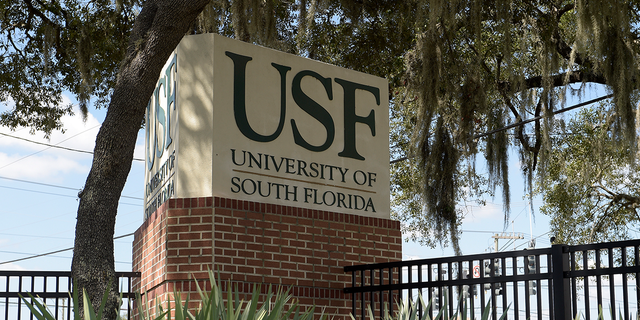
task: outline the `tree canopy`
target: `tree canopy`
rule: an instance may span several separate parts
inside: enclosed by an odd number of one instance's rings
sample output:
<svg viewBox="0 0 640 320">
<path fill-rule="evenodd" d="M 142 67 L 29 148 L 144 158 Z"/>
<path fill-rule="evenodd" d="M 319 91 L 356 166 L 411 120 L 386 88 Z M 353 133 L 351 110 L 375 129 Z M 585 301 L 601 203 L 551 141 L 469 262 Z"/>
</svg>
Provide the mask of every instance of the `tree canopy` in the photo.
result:
<svg viewBox="0 0 640 320">
<path fill-rule="evenodd" d="M 548 157 L 547 173 L 537 186 L 537 191 L 544 196 L 544 205 L 540 210 L 551 217 L 551 230 L 559 242 L 572 244 L 624 240 L 629 238 L 630 233 L 638 230 L 640 219 L 637 211 L 640 204 L 640 178 L 636 169 L 637 161 L 633 156 L 631 148 L 618 146 L 612 127 L 613 115 L 606 105 L 602 105 L 582 110 L 555 134 L 551 136 L 554 146 Z M 629 161 L 630 157 L 635 160 Z"/>
<path fill-rule="evenodd" d="M 551 137 L 558 129 L 551 113 L 565 106 L 568 96 L 579 96 L 593 84 L 605 86 L 613 95 L 611 131 L 616 138 L 608 142 L 626 146 L 634 157 L 636 148 L 635 104 L 634 95 L 637 88 L 638 20 L 638 3 L 633 1 L 508 1 L 486 2 L 451 1 L 426 3 L 418 6 L 425 23 L 417 26 L 416 43 L 405 56 L 409 91 L 416 93 L 417 120 L 412 149 L 421 161 L 418 169 L 422 174 L 433 172 L 432 176 L 424 176 L 422 185 L 428 225 L 440 230 L 447 224 L 454 241 L 459 215 L 454 208 L 463 195 L 465 183 L 483 183 L 472 176 L 476 155 L 482 153 L 488 165 L 487 183 L 490 191 L 502 187 L 506 223 L 510 201 L 507 159 L 509 145 L 518 148 L 523 173 L 528 182 L 530 194 L 536 177 L 543 180 L 548 173 L 549 155 L 555 146 Z M 479 133 L 488 132 L 525 119 L 544 115 L 532 125 L 515 127 L 511 132 L 503 131 L 477 139 Z M 444 159 L 458 163 L 449 167 L 440 164 Z"/>
<path fill-rule="evenodd" d="M 562 121 L 554 120 L 553 113 L 595 85 L 605 88 L 614 97 L 595 113 L 606 121 L 606 131 L 585 132 L 577 122 L 568 124 L 569 130 L 595 139 L 596 152 L 617 161 L 609 176 L 635 171 L 637 152 L 636 112 L 638 81 L 639 1 L 579 0 L 502 0 L 498 1 L 384 0 L 270 0 L 152 1 L 4 0 L 0 2 L 0 100 L 12 108 L 0 115 L 0 124 L 11 127 L 26 126 L 46 132 L 61 129 L 60 117 L 71 112 L 70 106 L 60 105 L 63 91 L 74 94 L 82 106 L 108 107 L 107 116 L 97 140 L 93 165 L 80 199 L 73 267 L 76 276 L 87 275 L 81 285 L 102 284 L 88 293 L 99 302 L 100 289 L 107 286 L 102 273 L 113 274 L 112 239 L 118 199 L 130 167 L 136 135 L 143 122 L 145 107 L 163 63 L 184 34 L 211 32 L 388 78 L 390 93 L 393 214 L 417 240 L 432 245 L 449 239 L 456 250 L 462 213 L 458 203 L 501 191 L 507 222 L 509 211 L 508 149 L 517 148 L 530 195 L 537 190 L 549 196 L 545 212 L 555 217 L 578 213 L 553 209 L 572 196 L 549 193 L 552 188 L 533 188 L 559 176 L 558 189 L 572 182 L 570 166 L 562 163 L 562 152 L 572 152 L 570 147 L 588 142 L 553 138 L 564 129 Z M 637 196 L 628 189 L 617 189 L 617 197 L 608 197 L 602 187 L 601 201 L 629 200 Z M 537 116 L 533 123 L 481 136 L 487 132 Z M 616 217 L 635 220 L 636 205 L 630 205 Z M 602 186 L 629 185 L 629 177 L 617 177 Z M 477 156 L 481 154 L 487 163 L 488 173 L 476 171 Z M 90 259 L 86 257 L 92 249 L 106 253 Z M 599 197 L 597 192 L 582 192 L 583 197 Z M 581 165 L 598 167 L 596 162 L 582 161 Z M 581 187 L 595 182 L 582 179 Z M 580 221 L 567 219 L 566 227 Z M 581 214 L 592 211 L 587 204 Z M 105 231 L 91 232 L 106 226 Z"/>
<path fill-rule="evenodd" d="M 87 112 L 87 104 L 92 97 L 97 108 L 107 105 L 116 80 L 118 67 L 124 56 L 135 15 L 134 4 L 130 1 L 113 5 L 111 1 L 93 1 L 86 3 L 79 1 L 28 1 L 0 1 L 0 101 L 11 104 L 12 109 L 0 115 L 0 124 L 12 128 L 20 126 L 42 131 L 48 134 L 53 130 L 62 130 L 61 116 L 72 113 L 71 105 L 62 105 L 62 92 L 67 91 L 75 95 L 83 112 Z"/>
<path fill-rule="evenodd" d="M 520 170 L 527 182 L 527 191 L 531 196 L 548 178 L 551 153 L 560 142 L 551 138 L 562 129 L 561 122 L 554 120 L 553 114 L 566 106 L 568 99 L 579 100 L 584 92 L 602 87 L 614 96 L 606 104 L 611 121 L 609 129 L 612 138 L 606 142 L 613 148 L 628 148 L 626 160 L 632 171 L 637 147 L 636 116 L 638 63 L 638 1 L 540 1 L 520 0 L 498 1 L 345 1 L 315 0 L 292 3 L 275 2 L 271 11 L 281 13 L 272 24 L 268 18 L 254 16 L 265 9 L 240 10 L 251 6 L 251 1 L 218 1 L 218 14 L 228 9 L 229 21 L 248 21 L 254 24 L 227 29 L 220 23 L 218 29 L 238 38 L 388 78 L 390 87 L 390 95 L 393 213 L 415 239 L 429 245 L 450 240 L 457 252 L 458 229 L 463 213 L 459 204 L 467 200 L 478 200 L 499 190 L 504 203 L 505 223 L 509 217 L 510 195 L 508 173 L 508 149 L 514 147 L 519 151 Z M 481 135 L 530 118 L 539 118 L 533 123 L 486 135 Z M 476 165 L 479 153 L 487 164 L 488 172 L 477 172 Z M 267 26 L 274 27 L 273 38 L 264 37 Z M 274 9 L 289 5 L 285 10 Z"/>
</svg>

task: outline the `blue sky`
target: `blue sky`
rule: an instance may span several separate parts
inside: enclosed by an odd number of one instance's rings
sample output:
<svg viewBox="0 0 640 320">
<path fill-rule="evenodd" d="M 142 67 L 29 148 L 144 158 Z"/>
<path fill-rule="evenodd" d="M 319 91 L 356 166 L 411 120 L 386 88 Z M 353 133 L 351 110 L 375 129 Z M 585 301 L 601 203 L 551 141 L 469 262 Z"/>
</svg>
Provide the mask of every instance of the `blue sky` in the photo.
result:
<svg viewBox="0 0 640 320">
<path fill-rule="evenodd" d="M 18 129 L 12 132 L 6 128 L 0 128 L 0 196 L 3 205 L 0 209 L 0 263 L 30 256 L 69 248 L 73 247 L 77 206 L 77 194 L 84 184 L 91 165 L 92 156 L 89 154 L 53 148 L 18 139 L 15 137 L 77 150 L 92 151 L 95 143 L 95 138 L 105 114 L 104 110 L 93 110 L 85 123 L 77 111 L 75 116 L 64 118 L 65 133 L 54 132 L 48 141 L 42 133 L 30 134 L 29 129 Z M 115 232 L 116 236 L 132 233 L 138 228 L 142 221 L 143 199 L 143 163 L 134 161 L 131 172 L 126 184 L 119 207 Z M 1 264 L 0 269 L 55 270 L 70 270 L 72 251 L 68 250 L 48 256 L 7 264 Z M 115 241 L 116 270 L 131 271 L 131 243 L 133 235 Z M 143 130 L 139 136 L 135 157 L 143 158 L 144 142 L 140 137 L 144 134 Z"/>
<path fill-rule="evenodd" d="M 54 148 L 26 141 L 21 139 L 82 151 L 92 151 L 99 126 L 104 117 L 105 110 L 92 110 L 87 120 L 83 122 L 79 114 L 64 119 L 65 133 L 54 132 L 48 141 L 39 131 L 32 135 L 26 128 L 11 131 L 6 128 L 0 128 L 0 198 L 3 204 L 0 211 L 0 263 L 6 262 L 73 247 L 77 205 L 77 194 L 85 182 L 93 158 L 90 154 Z M 472 204 L 465 208 L 466 215 L 462 227 L 461 248 L 465 254 L 483 253 L 493 248 L 492 233 L 506 231 L 526 234 L 524 240 L 517 240 L 504 250 L 523 249 L 529 240 L 529 229 L 528 200 L 523 198 L 523 185 L 516 154 L 512 154 L 510 161 L 510 176 L 512 191 L 511 225 L 503 231 L 503 211 L 500 198 L 487 199 L 487 206 L 476 206 Z M 142 162 L 135 161 L 125 187 L 118 211 L 115 235 L 120 236 L 132 233 L 141 225 L 143 217 L 143 207 L 144 167 Z M 50 255 L 16 262 L 0 264 L 0 270 L 14 269 L 37 270 L 70 270 L 72 251 L 68 250 Z M 403 245 L 404 260 L 454 255 L 451 248 L 428 248 L 409 241 Z M 116 271 L 131 271 L 131 243 L 134 236 L 128 236 L 115 241 Z M 537 240 L 537 247 L 545 247 L 550 245 L 548 238 L 548 218 L 536 212 L 533 228 L 534 237 L 544 235 Z M 134 158 L 144 158 L 144 131 L 140 131 Z M 537 209 L 542 202 L 536 200 L 533 207 Z M 501 248 L 509 240 L 500 240 Z"/>
<path fill-rule="evenodd" d="M 530 240 L 532 231 L 538 248 L 550 246 L 549 235 L 549 218 L 538 212 L 538 208 L 543 204 L 539 197 L 533 199 L 534 215 L 530 218 L 529 198 L 524 196 L 524 186 L 517 154 L 512 151 L 509 155 L 509 178 L 511 186 L 511 209 L 508 228 L 504 229 L 504 216 L 502 200 L 499 196 L 486 198 L 486 205 L 482 206 L 478 205 L 474 202 L 470 202 L 460 208 L 466 213 L 461 227 L 462 233 L 460 240 L 460 246 L 463 254 L 476 254 L 494 251 L 494 239 L 490 237 L 496 233 L 521 233 L 525 238 L 521 240 L 511 240 L 499 239 L 498 244 L 501 251 L 521 250 L 527 247 Z M 404 260 L 449 256 L 453 256 L 454 252 L 451 247 L 444 247 L 428 248 L 412 242 L 404 242 L 403 247 Z M 498 194 L 502 192 L 495 190 Z"/>
</svg>

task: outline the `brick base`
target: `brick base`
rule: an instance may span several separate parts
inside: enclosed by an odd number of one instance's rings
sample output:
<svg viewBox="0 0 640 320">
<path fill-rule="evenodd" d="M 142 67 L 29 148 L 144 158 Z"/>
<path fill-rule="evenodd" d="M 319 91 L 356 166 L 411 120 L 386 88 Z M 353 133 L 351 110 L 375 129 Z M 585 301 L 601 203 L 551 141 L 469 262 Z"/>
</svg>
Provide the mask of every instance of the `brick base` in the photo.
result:
<svg viewBox="0 0 640 320">
<path fill-rule="evenodd" d="M 133 244 L 133 271 L 141 271 L 142 277 L 133 283 L 133 290 L 139 290 L 150 301 L 156 299 L 164 305 L 169 298 L 173 303 L 173 290 L 181 291 L 183 300 L 190 295 L 190 307 L 197 307 L 199 298 L 194 280 L 209 291 L 208 270 L 216 271 L 225 289 L 228 280 L 247 302 L 254 284 L 260 284 L 264 293 L 270 285 L 282 286 L 289 290 L 303 308 L 313 305 L 331 315 L 336 315 L 336 320 L 347 319 L 351 309 L 351 299 L 341 291 L 351 281 L 350 276 L 344 273 L 343 267 L 349 265 L 399 261 L 402 256 L 401 235 L 399 221 L 292 207 L 213 197 L 205 198 L 171 199 L 150 216 L 136 232 Z"/>
</svg>

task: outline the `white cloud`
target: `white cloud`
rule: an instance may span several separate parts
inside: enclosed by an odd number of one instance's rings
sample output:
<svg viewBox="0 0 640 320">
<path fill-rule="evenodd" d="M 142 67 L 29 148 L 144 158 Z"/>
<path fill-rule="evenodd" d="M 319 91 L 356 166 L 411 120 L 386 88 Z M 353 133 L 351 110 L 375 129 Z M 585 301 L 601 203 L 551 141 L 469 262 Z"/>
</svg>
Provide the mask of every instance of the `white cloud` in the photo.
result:
<svg viewBox="0 0 640 320">
<path fill-rule="evenodd" d="M 82 118 L 80 110 L 77 105 L 74 104 L 73 110 L 74 115 L 66 115 L 61 119 L 65 133 L 58 131 L 52 132 L 50 140 L 44 139 L 44 135 L 41 131 L 31 135 L 28 128 L 20 128 L 13 132 L 5 128 L 0 128 L 0 132 L 11 134 L 11 135 L 27 139 L 46 143 L 55 144 L 70 137 L 88 129 L 93 128 L 100 125 L 100 122 L 90 113 L 88 114 L 86 122 L 82 121 Z M 88 138 L 83 134 L 73 138 L 68 142 L 81 146 L 93 148 L 93 143 L 95 140 L 95 136 L 98 131 L 96 128 L 95 132 L 91 132 L 92 137 Z M 73 103 L 69 97 L 63 94 L 62 105 L 68 105 Z M 18 141 L 20 140 L 10 138 L 6 139 L 0 139 L 0 145 L 10 143 L 6 141 L 14 140 Z"/>
<path fill-rule="evenodd" d="M 26 270 L 26 269 L 16 264 L 10 263 L 6 264 L 1 264 L 0 266 L 0 270 L 6 271 L 9 270 Z"/>
<path fill-rule="evenodd" d="M 502 205 L 494 203 L 488 202 L 484 206 L 470 205 L 464 208 L 466 213 L 462 223 L 468 223 L 487 222 L 487 220 L 494 220 L 502 222 L 504 218 L 504 215 Z"/>
<path fill-rule="evenodd" d="M 36 155 L 25 158 L 26 154 L 15 154 L 9 155 L 4 153 L 0 153 L 0 175 L 5 177 L 17 179 L 25 179 L 41 181 L 51 181 L 60 176 L 73 173 L 79 173 L 86 174 L 89 170 L 88 166 L 82 164 L 72 159 L 59 156 L 45 155 Z"/>
<path fill-rule="evenodd" d="M 7 128 L 0 128 L 0 132 L 13 137 L 3 136 L 0 137 L 0 146 L 5 147 L 12 147 L 19 148 L 31 151 L 39 151 L 48 147 L 23 140 L 22 139 L 69 148 L 87 151 L 92 151 L 95 143 L 95 138 L 99 128 L 100 124 L 94 116 L 89 114 L 86 122 L 83 122 L 78 110 L 75 108 L 76 115 L 70 116 L 66 116 L 62 118 L 64 133 L 57 131 L 52 132 L 50 139 L 45 139 L 43 132 L 36 132 L 32 135 L 29 128 L 20 128 L 13 132 Z M 71 156 L 75 153 L 68 151 L 63 151 L 59 149 L 52 148 L 46 152 L 55 152 L 59 153 L 64 152 L 65 155 Z"/>
<path fill-rule="evenodd" d="M 42 182 L 59 180 L 63 175 L 79 173 L 84 174 L 88 172 L 92 157 L 90 153 L 86 153 L 67 150 L 46 146 L 53 145 L 70 149 L 92 152 L 95 144 L 95 138 L 101 124 L 93 114 L 88 114 L 86 121 L 83 121 L 78 108 L 74 107 L 74 116 L 64 116 L 61 120 L 63 124 L 64 132 L 56 131 L 52 132 L 49 139 L 45 139 L 44 133 L 40 132 L 31 133 L 29 128 L 19 128 L 14 132 L 5 127 L 0 127 L 0 176 L 21 179 L 37 180 Z M 72 102 L 65 96 L 63 103 L 67 104 Z"/>
<path fill-rule="evenodd" d="M 14 108 L 15 107 L 15 103 L 13 99 L 11 97 L 7 97 L 7 101 L 1 102 L 0 105 L 0 112 L 3 112 L 8 111 Z"/>
<path fill-rule="evenodd" d="M 145 147 L 144 142 L 142 139 L 142 143 L 137 143 L 135 147 L 134 154 L 134 158 L 143 159 L 145 158 L 144 151 L 145 153 Z"/>
</svg>

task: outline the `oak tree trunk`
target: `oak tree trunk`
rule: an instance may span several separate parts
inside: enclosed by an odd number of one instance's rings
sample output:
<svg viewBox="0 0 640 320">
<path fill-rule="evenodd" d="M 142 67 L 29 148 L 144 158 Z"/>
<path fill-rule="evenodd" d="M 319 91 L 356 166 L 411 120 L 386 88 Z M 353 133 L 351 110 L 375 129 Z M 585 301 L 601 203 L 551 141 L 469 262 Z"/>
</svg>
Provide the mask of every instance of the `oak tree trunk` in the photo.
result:
<svg viewBox="0 0 640 320">
<path fill-rule="evenodd" d="M 145 2 L 142 10 L 136 19 L 125 58 L 120 67 L 119 74 L 103 124 L 97 136 L 92 166 L 83 190 L 79 193 L 80 201 L 78 210 L 72 269 L 72 274 L 76 289 L 86 290 L 96 311 L 109 282 L 112 286 L 103 319 L 116 319 L 118 297 L 114 263 L 114 246 L 113 241 L 118 202 L 131 167 L 137 135 L 143 121 L 145 110 L 162 68 L 172 52 L 209 0 L 157 0 Z"/>
</svg>

